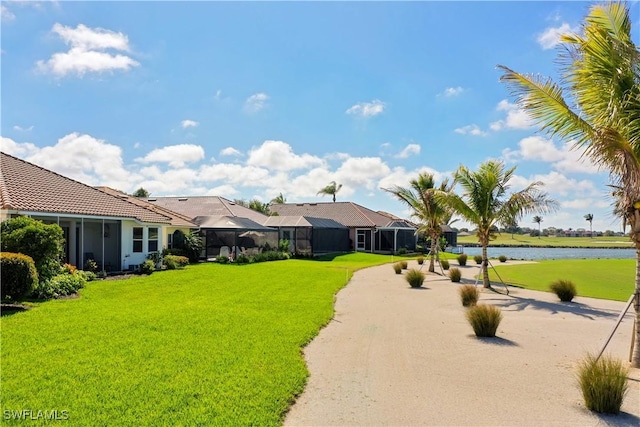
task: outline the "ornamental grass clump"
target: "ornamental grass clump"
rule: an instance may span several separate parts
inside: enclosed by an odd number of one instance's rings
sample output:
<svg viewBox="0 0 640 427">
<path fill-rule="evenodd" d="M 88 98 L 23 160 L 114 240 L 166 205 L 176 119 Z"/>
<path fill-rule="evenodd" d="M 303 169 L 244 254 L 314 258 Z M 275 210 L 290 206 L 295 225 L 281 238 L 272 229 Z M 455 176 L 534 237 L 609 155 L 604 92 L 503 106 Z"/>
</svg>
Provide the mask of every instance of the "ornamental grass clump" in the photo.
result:
<svg viewBox="0 0 640 427">
<path fill-rule="evenodd" d="M 476 264 L 480 265 L 482 263 L 483 259 L 481 255 L 475 255 L 474 258 L 474 262 L 475 260 Z"/>
<path fill-rule="evenodd" d="M 461 254 L 457 256 L 457 258 L 458 264 L 461 266 L 466 266 L 468 256 L 465 254 Z"/>
<path fill-rule="evenodd" d="M 411 269 L 406 273 L 405 278 L 412 288 L 418 288 L 422 287 L 425 277 L 424 273 L 420 271 L 415 269 Z"/>
<path fill-rule="evenodd" d="M 505 263 L 507 261 L 507 257 L 504 255 L 500 255 L 498 258 L 501 263 Z"/>
<path fill-rule="evenodd" d="M 593 411 L 601 413 L 618 414 L 620 410 L 625 395 L 628 389 L 628 385 L 627 380 L 628 370 L 621 361 L 608 356 L 603 356 L 598 360 L 590 353 L 579 363 L 577 376 L 579 385 L 581 389 L 586 407 Z"/>
<path fill-rule="evenodd" d="M 422 256 L 418 256 L 417 259 L 418 264 L 421 265 L 424 263 L 424 257 Z"/>
<path fill-rule="evenodd" d="M 402 265 L 398 262 L 397 262 L 393 264 L 393 268 L 396 274 L 401 274 L 402 270 Z"/>
<path fill-rule="evenodd" d="M 479 298 L 479 292 L 475 285 L 464 285 L 459 288 L 459 292 L 461 299 L 462 305 L 465 307 L 475 306 Z"/>
<path fill-rule="evenodd" d="M 450 264 L 448 260 L 440 260 L 440 263 L 441 267 L 445 270 L 449 270 L 450 266 Z"/>
<path fill-rule="evenodd" d="M 449 278 L 450 278 L 452 282 L 460 282 L 461 278 L 461 272 L 459 268 L 454 267 L 449 270 Z"/>
<path fill-rule="evenodd" d="M 471 325 L 477 337 L 495 337 L 497 329 L 502 319 L 502 314 L 500 309 L 492 305 L 481 304 L 483 305 L 477 305 L 470 307 L 466 314 L 467 319 Z"/>
<path fill-rule="evenodd" d="M 401 266 L 403 270 L 407 269 L 408 267 L 408 262 L 406 261 L 400 261 Z"/>
<path fill-rule="evenodd" d="M 577 291 L 574 283 L 568 280 L 561 280 L 554 281 L 550 286 L 550 290 L 555 293 L 562 302 L 570 302 L 577 295 Z"/>
</svg>

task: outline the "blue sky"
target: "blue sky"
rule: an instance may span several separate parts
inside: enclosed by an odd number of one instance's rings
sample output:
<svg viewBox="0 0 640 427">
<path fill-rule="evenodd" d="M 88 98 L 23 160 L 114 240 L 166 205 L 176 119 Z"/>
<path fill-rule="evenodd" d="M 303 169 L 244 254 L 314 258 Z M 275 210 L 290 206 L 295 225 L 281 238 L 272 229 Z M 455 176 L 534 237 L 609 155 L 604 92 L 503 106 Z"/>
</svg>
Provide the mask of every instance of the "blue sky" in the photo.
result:
<svg viewBox="0 0 640 427">
<path fill-rule="evenodd" d="M 500 63 L 518 71 L 556 77 L 557 34 L 577 31 L 592 2 L 260 2 L 2 2 L 1 54 L 1 150 L 91 185 L 106 185 L 131 193 L 141 186 L 155 195 L 212 195 L 268 201 L 282 192 L 289 202 L 331 201 L 315 194 L 332 180 L 344 185 L 337 198 L 407 217 L 407 209 L 380 188 L 404 185 L 422 171 L 433 172 L 438 180 L 449 177 L 460 164 L 473 169 L 488 158 L 500 159 L 517 168 L 512 190 L 517 190 L 538 179 L 562 207 L 557 213 L 544 215 L 543 227 L 590 228 L 583 215 L 594 213 L 594 230 L 620 230 L 620 223 L 612 216 L 607 189 L 607 174 L 585 161 L 564 141 L 552 140 L 532 127 L 525 114 L 514 106 L 495 66 Z M 640 8 L 636 1 L 630 5 L 637 45 Z M 519 225 L 536 228 L 528 216 Z"/>
</svg>

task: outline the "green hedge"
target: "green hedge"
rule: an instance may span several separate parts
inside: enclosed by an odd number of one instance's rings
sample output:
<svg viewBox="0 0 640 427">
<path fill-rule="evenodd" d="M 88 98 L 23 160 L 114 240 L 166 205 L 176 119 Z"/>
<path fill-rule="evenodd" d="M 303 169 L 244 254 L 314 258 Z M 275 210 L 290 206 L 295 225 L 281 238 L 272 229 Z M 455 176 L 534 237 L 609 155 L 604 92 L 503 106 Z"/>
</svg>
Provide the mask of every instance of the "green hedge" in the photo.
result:
<svg viewBox="0 0 640 427">
<path fill-rule="evenodd" d="M 2 299 L 11 299 L 15 300 L 23 297 L 29 294 L 35 289 L 38 284 L 38 274 L 33 260 L 30 256 L 18 253 L 4 252 L 0 252 L 1 293 Z"/>
</svg>

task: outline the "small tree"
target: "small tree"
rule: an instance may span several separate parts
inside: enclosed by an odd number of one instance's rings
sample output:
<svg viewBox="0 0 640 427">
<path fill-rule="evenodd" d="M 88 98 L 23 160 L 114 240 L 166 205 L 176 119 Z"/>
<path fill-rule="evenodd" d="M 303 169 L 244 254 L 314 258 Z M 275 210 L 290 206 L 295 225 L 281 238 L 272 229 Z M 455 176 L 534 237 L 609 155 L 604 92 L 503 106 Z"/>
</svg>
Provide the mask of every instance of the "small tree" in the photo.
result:
<svg viewBox="0 0 640 427">
<path fill-rule="evenodd" d="M 540 216 L 534 216 L 533 218 L 533 222 L 538 224 L 538 238 L 540 238 L 541 234 L 541 222 L 543 222 L 543 218 Z"/>
<path fill-rule="evenodd" d="M 20 253 L 30 256 L 34 261 L 40 281 L 46 280 L 60 273 L 61 262 L 64 252 L 64 236 L 62 228 L 56 224 L 47 224 L 26 216 L 21 216 L 4 221 L 0 226 L 1 251 L 6 252 Z"/>
<path fill-rule="evenodd" d="M 151 195 L 150 194 L 147 190 L 142 187 L 139 187 L 133 194 L 133 196 L 139 198 L 147 198 Z"/>
<path fill-rule="evenodd" d="M 590 237 L 593 238 L 593 232 L 592 228 L 593 214 L 589 213 L 584 216 L 585 220 L 589 222 L 590 226 Z"/>
<path fill-rule="evenodd" d="M 188 258 L 190 262 L 196 262 L 200 259 L 200 254 L 203 248 L 203 244 L 201 236 L 193 232 L 189 232 L 191 233 L 184 234 L 184 248 Z"/>
</svg>

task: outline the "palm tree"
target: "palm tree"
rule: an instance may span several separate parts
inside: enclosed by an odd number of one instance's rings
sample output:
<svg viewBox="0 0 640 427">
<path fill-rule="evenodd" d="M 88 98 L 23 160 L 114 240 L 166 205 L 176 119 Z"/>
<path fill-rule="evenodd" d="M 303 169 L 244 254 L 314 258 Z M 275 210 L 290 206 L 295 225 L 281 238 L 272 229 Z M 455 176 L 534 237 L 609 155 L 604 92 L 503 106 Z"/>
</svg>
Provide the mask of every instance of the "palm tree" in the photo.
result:
<svg viewBox="0 0 640 427">
<path fill-rule="evenodd" d="M 336 184 L 336 181 L 331 181 L 330 184 L 320 190 L 317 194 L 318 195 L 332 195 L 333 197 L 333 202 L 336 202 L 336 193 L 342 188 L 342 184 Z"/>
<path fill-rule="evenodd" d="M 280 192 L 279 195 L 274 198 L 270 201 L 270 204 L 283 204 L 287 202 L 286 197 L 284 197 L 282 192 Z"/>
<path fill-rule="evenodd" d="M 593 218 L 593 214 L 589 213 L 584 216 L 585 220 L 589 222 L 590 224 L 590 237 L 593 238 L 592 224 Z"/>
<path fill-rule="evenodd" d="M 446 179 L 441 182 L 440 186 L 436 187 L 433 174 L 421 173 L 417 179 L 411 179 L 409 187 L 393 186 L 391 189 L 382 189 L 392 194 L 401 201 L 410 207 L 412 213 L 412 217 L 416 218 L 420 224 L 417 231 L 425 234 L 429 236 L 431 243 L 429 272 L 435 272 L 435 261 L 436 249 L 442 234 L 441 224 L 448 224 L 451 220 L 452 214 L 450 209 L 445 205 L 435 199 L 436 192 L 449 193 L 452 189 L 453 185 Z"/>
<path fill-rule="evenodd" d="M 623 223 L 631 226 L 630 236 L 635 245 L 638 255 L 635 279 L 636 336 L 632 365 L 640 368 L 640 51 L 631 38 L 631 23 L 628 6 L 620 1 L 591 6 L 582 26 L 582 35 L 568 34 L 561 36 L 564 50 L 558 57 L 562 72 L 559 83 L 538 77 L 520 74 L 504 66 L 499 66 L 504 72 L 501 78 L 517 98 L 517 103 L 528 112 L 541 129 L 572 144 L 574 148 L 584 149 L 584 153 L 592 162 L 609 171 L 612 186 L 617 189 L 614 193 L 614 212 L 622 217 Z"/>
<path fill-rule="evenodd" d="M 533 222 L 538 224 L 539 231 L 538 238 L 542 237 L 541 236 L 541 222 L 543 222 L 543 218 L 540 216 L 534 216 L 533 218 Z"/>
<path fill-rule="evenodd" d="M 487 248 L 491 239 L 495 238 L 494 230 L 496 225 L 507 225 L 527 214 L 535 212 L 549 212 L 555 210 L 557 205 L 548 195 L 540 190 L 543 182 L 533 182 L 523 190 L 507 195 L 510 181 L 516 168 L 505 169 L 502 162 L 491 160 L 481 164 L 477 171 L 473 172 L 464 166 L 460 166 L 454 174 L 455 182 L 461 186 L 463 191 L 462 196 L 454 193 L 439 193 L 436 197 L 441 200 L 463 218 L 476 226 L 476 234 L 482 249 L 483 283 L 485 288 L 490 288 L 488 265 Z"/>
</svg>

